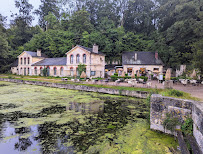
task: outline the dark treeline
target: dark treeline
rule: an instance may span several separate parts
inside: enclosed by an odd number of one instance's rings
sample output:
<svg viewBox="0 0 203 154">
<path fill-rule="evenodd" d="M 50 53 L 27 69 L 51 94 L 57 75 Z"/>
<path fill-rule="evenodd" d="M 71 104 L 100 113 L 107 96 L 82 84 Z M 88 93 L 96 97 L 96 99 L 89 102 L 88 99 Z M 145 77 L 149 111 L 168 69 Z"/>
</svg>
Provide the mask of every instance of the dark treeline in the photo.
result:
<svg viewBox="0 0 203 154">
<path fill-rule="evenodd" d="M 13 15 L 13 19 L 10 23 L 9 28 L 5 28 L 6 17 L 0 16 L 0 71 L 4 72 L 8 70 L 10 65 L 23 50 L 35 51 L 39 48 L 50 57 L 56 57 L 65 56 L 65 53 L 71 49 L 73 45 L 79 44 L 84 46 L 91 47 L 95 43 L 99 45 L 99 50 L 106 54 L 106 58 L 108 62 L 121 61 L 121 57 L 122 51 L 157 51 L 165 64 L 165 66 L 175 68 L 181 64 L 186 64 L 192 67 L 198 68 L 203 73 L 203 0 L 71 0 L 41 0 L 41 4 L 37 10 L 33 10 L 33 7 L 28 0 L 15 0 L 16 7 L 20 10 L 18 14 Z M 39 21 L 37 26 L 32 27 L 33 13 L 39 16 Z"/>
</svg>

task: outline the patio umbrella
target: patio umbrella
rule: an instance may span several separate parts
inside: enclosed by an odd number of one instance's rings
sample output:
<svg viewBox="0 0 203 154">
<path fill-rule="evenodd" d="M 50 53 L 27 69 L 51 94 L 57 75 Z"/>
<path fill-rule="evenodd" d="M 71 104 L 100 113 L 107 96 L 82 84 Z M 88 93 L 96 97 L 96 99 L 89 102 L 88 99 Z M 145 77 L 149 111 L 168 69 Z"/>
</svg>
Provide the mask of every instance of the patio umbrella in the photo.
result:
<svg viewBox="0 0 203 154">
<path fill-rule="evenodd" d="M 134 71 L 132 71 L 131 78 L 133 78 L 134 80 L 135 76 Z"/>
<path fill-rule="evenodd" d="M 171 78 L 171 69 L 169 67 L 166 72 L 165 79 L 166 80 L 170 80 Z"/>
<path fill-rule="evenodd" d="M 125 77 L 125 73 L 126 72 L 122 71 L 121 77 Z"/>
<path fill-rule="evenodd" d="M 195 70 L 194 69 L 192 75 L 191 73 L 191 78 L 196 78 L 197 75 Z"/>
<path fill-rule="evenodd" d="M 77 71 L 74 71 L 74 77 L 77 77 Z"/>
<path fill-rule="evenodd" d="M 136 74 L 137 74 L 137 78 L 138 77 L 140 76 L 139 69 Z"/>
<path fill-rule="evenodd" d="M 80 77 L 81 78 L 86 78 L 87 76 L 85 72 L 83 71 Z"/>
</svg>

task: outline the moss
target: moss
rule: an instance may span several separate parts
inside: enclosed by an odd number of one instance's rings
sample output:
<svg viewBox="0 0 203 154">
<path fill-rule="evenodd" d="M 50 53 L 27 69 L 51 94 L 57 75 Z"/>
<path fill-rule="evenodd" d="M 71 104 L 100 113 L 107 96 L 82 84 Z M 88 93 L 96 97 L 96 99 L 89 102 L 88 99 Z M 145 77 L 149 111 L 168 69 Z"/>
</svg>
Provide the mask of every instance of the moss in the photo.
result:
<svg viewBox="0 0 203 154">
<path fill-rule="evenodd" d="M 88 153 L 98 153 L 96 152 L 103 153 L 154 153 L 160 154 L 165 153 L 171 153 L 168 147 L 172 147 L 175 148 L 178 146 L 178 142 L 174 142 L 174 138 L 170 136 L 156 132 L 150 130 L 146 121 L 144 120 L 140 120 L 138 119 L 139 122 L 135 123 L 130 123 L 115 135 L 118 137 L 113 140 L 110 144 L 108 138 L 112 138 L 114 137 L 112 136 L 107 134 L 102 138 L 107 138 L 101 143 L 98 142 L 98 144 L 89 148 Z"/>
</svg>

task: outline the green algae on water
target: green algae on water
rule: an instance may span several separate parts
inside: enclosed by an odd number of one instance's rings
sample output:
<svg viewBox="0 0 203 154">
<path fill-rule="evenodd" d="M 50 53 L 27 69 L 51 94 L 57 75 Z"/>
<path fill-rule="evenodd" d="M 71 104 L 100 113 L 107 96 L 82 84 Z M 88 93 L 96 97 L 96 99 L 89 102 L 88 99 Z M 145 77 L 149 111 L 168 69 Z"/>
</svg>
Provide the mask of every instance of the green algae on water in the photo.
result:
<svg viewBox="0 0 203 154">
<path fill-rule="evenodd" d="M 131 97 L 117 96 L 113 95 L 79 91 L 73 90 L 68 90 L 53 88 L 21 84 L 2 82 L 0 84 L 5 84 L 8 86 L 0 86 L 0 114 L 2 117 L 2 123 L 5 121 L 9 121 L 17 134 L 6 138 L 10 140 L 18 138 L 27 141 L 31 138 L 35 138 L 45 153 L 51 153 L 63 150 L 58 147 L 59 141 L 62 147 L 67 149 L 71 147 L 75 153 L 170 153 L 171 148 L 176 149 L 177 142 L 175 142 L 173 137 L 150 130 L 147 121 L 147 116 L 149 113 L 149 109 L 143 99 L 138 99 Z M 29 131 L 32 126 L 36 126 L 37 135 L 32 132 L 21 132 L 21 135 L 15 130 L 25 128 Z M 27 145 L 30 146 L 31 142 Z"/>
</svg>

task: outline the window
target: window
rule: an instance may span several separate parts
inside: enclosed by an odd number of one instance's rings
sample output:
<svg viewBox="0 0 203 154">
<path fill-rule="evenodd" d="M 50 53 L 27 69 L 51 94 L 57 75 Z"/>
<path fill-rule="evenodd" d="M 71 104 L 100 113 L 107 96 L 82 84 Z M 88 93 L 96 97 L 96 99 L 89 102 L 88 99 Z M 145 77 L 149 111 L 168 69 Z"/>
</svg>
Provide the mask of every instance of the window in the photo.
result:
<svg viewBox="0 0 203 154">
<path fill-rule="evenodd" d="M 36 76 L 37 74 L 37 67 L 34 68 L 35 74 Z"/>
<path fill-rule="evenodd" d="M 159 71 L 159 68 L 154 68 L 154 71 Z"/>
<path fill-rule="evenodd" d="M 44 68 L 40 67 L 40 74 L 42 77 L 43 73 L 43 69 Z"/>
<path fill-rule="evenodd" d="M 21 64 L 23 64 L 23 58 L 21 58 Z"/>
<path fill-rule="evenodd" d="M 132 72 L 132 68 L 127 68 L 127 72 L 128 76 L 130 76 Z"/>
<path fill-rule="evenodd" d="M 24 58 L 24 65 L 26 65 L 26 58 Z"/>
<path fill-rule="evenodd" d="M 76 59 L 76 63 L 80 63 L 80 56 L 81 55 L 77 54 Z"/>
<path fill-rule="evenodd" d="M 83 57 L 83 62 L 85 65 L 86 61 L 86 54 L 84 54 Z"/>
<path fill-rule="evenodd" d="M 50 67 L 48 65 L 47 70 L 47 76 L 50 76 Z"/>
<path fill-rule="evenodd" d="M 23 74 L 23 68 L 21 66 L 20 73 L 21 74 Z"/>
<path fill-rule="evenodd" d="M 24 75 L 26 75 L 26 68 L 24 68 Z"/>
<path fill-rule="evenodd" d="M 54 67 L 54 75 L 58 74 L 57 73 L 57 69 L 58 68 Z"/>
<path fill-rule="evenodd" d="M 96 71 L 91 71 L 91 76 L 95 76 L 96 75 Z"/>
<path fill-rule="evenodd" d="M 74 58 L 72 54 L 70 57 L 70 63 L 73 64 L 73 58 Z"/>
<path fill-rule="evenodd" d="M 27 71 L 28 76 L 30 73 L 29 71 L 31 70 L 28 68 Z"/>
<path fill-rule="evenodd" d="M 28 56 L 28 64 L 30 64 L 30 58 Z"/>
<path fill-rule="evenodd" d="M 74 74 L 72 66 L 70 69 L 70 75 L 73 76 Z"/>
<path fill-rule="evenodd" d="M 60 70 L 60 75 L 63 76 L 63 67 L 61 67 Z"/>
</svg>

